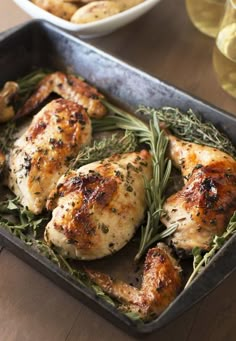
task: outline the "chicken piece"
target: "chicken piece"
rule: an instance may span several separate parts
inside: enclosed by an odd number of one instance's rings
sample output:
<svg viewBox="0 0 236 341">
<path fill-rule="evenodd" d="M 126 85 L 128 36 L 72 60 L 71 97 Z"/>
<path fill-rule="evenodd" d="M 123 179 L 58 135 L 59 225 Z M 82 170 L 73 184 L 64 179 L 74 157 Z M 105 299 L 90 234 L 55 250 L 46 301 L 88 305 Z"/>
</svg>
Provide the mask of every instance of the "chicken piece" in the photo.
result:
<svg viewBox="0 0 236 341">
<path fill-rule="evenodd" d="M 115 155 L 102 161 L 95 162 L 81 167 L 77 170 L 69 172 L 59 180 L 56 190 L 51 193 L 47 203 L 47 208 L 53 211 L 51 220 L 46 227 L 45 236 L 45 241 L 58 247 L 62 254 L 68 257 L 86 260 L 97 259 L 111 254 L 119 250 L 131 239 L 144 217 L 146 206 L 144 178 L 150 180 L 152 173 L 152 164 L 150 152 L 143 150 L 141 152 L 137 152 Z"/>
<path fill-rule="evenodd" d="M 27 115 L 38 107 L 51 93 L 55 93 L 64 98 L 75 102 L 87 109 L 88 115 L 91 117 L 99 118 L 103 117 L 106 113 L 106 109 L 104 105 L 99 101 L 104 97 L 96 89 L 78 78 L 72 75 L 66 75 L 61 72 L 55 72 L 47 76 L 40 82 L 38 87 L 34 93 L 26 102 L 21 109 L 17 112 L 17 117 Z"/>
<path fill-rule="evenodd" d="M 20 197 L 22 205 L 27 206 L 33 213 L 38 214 L 42 211 L 45 206 L 46 201 L 49 194 L 56 185 L 59 178 L 67 170 L 70 160 L 77 155 L 78 151 L 84 146 L 90 144 L 91 138 L 91 122 L 85 110 L 79 105 L 73 102 L 63 99 L 58 99 L 51 102 L 42 109 L 35 117 L 27 130 L 15 143 L 9 157 L 9 177 L 8 181 L 9 187 L 16 195 Z"/>
<path fill-rule="evenodd" d="M 18 93 L 19 87 L 17 83 L 8 81 L 10 82 L 8 82 L 5 83 L 3 88 L 0 92 L 0 123 L 4 123 L 8 121 L 12 118 L 13 118 L 15 114 L 14 109 L 12 105 L 12 100 L 17 93 Z"/>
<path fill-rule="evenodd" d="M 175 298 L 181 289 L 181 269 L 176 261 L 172 256 L 168 247 L 164 243 L 159 243 L 156 247 L 149 249 L 145 259 L 143 277 L 141 289 L 139 289 L 119 280 L 113 280 L 108 275 L 88 269 L 85 270 L 91 280 L 101 287 L 104 292 L 115 298 L 122 303 L 121 310 L 125 312 L 133 312 L 139 315 L 144 320 L 149 320 L 161 314 Z"/>
<path fill-rule="evenodd" d="M 180 168 L 185 179 L 185 186 L 179 191 L 168 198 L 165 203 L 163 208 L 166 213 L 162 218 L 162 223 L 168 227 L 173 223 L 179 224 L 171 240 L 176 249 L 185 250 L 185 254 L 191 253 L 191 251 L 195 246 L 205 250 L 209 249 L 212 239 L 214 235 L 221 235 L 224 231 L 232 215 L 236 209 L 236 162 L 232 157 L 217 149 L 183 141 L 173 136 L 169 136 L 170 140 L 170 156 L 176 166 Z"/>
<path fill-rule="evenodd" d="M 78 24 L 84 24 L 100 20 L 109 17 L 118 13 L 122 10 L 120 6 L 114 1 L 95 1 L 83 6 L 77 10 L 74 14 L 71 19 L 71 22 Z"/>
<path fill-rule="evenodd" d="M 0 175 L 4 167 L 5 163 L 5 156 L 1 151 L 0 149 Z"/>
<path fill-rule="evenodd" d="M 66 20 L 70 20 L 72 16 L 76 11 L 78 8 L 77 4 L 67 3 L 62 0 L 31 0 L 34 4 L 43 9 L 49 12 L 54 15 Z"/>
</svg>

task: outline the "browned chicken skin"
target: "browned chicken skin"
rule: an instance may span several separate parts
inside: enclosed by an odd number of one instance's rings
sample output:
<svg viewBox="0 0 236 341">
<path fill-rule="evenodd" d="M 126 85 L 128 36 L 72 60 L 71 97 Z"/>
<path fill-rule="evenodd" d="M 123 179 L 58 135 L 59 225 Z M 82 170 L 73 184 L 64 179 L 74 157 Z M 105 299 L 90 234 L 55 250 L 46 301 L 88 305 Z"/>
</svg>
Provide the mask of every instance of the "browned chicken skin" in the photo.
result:
<svg viewBox="0 0 236 341">
<path fill-rule="evenodd" d="M 19 88 L 18 84 L 14 82 L 10 81 L 6 82 L 0 92 L 0 123 L 4 123 L 9 121 L 14 115 L 15 114 L 14 109 L 12 103 L 12 101 L 18 92 Z"/>
<path fill-rule="evenodd" d="M 190 253 L 193 247 L 199 247 L 205 250 L 209 249 L 212 239 L 214 235 L 221 235 L 224 231 L 232 215 L 236 209 L 236 162 L 232 157 L 217 149 L 183 141 L 173 136 L 169 136 L 170 140 L 170 156 L 176 166 L 181 169 L 182 173 L 185 178 L 185 186 L 179 191 L 167 199 L 164 205 L 164 209 L 167 214 L 162 218 L 162 222 L 168 227 L 173 223 L 179 223 L 178 227 L 171 240 L 176 249 L 182 249 Z"/>
<path fill-rule="evenodd" d="M 38 87 L 34 94 L 30 97 L 19 111 L 18 110 L 17 116 L 24 116 L 28 114 L 37 108 L 51 93 L 55 93 L 64 98 L 72 101 L 84 107 L 87 111 L 90 117 L 101 118 L 106 114 L 106 109 L 100 100 L 103 96 L 93 87 L 89 85 L 80 79 L 72 75 L 67 75 L 61 72 L 55 72 L 47 76 L 40 82 Z"/>
<path fill-rule="evenodd" d="M 170 255 L 170 250 L 164 243 L 160 243 L 155 247 L 149 250 L 145 260 L 142 284 L 140 290 L 126 283 L 119 280 L 112 280 L 110 276 L 88 269 L 86 271 L 92 281 L 99 285 L 106 293 L 115 298 L 122 303 L 121 310 L 127 312 L 131 311 L 137 313 L 142 319 L 147 320 L 162 313 L 173 300 L 174 300 L 181 288 L 181 269 L 174 258 Z"/>
<path fill-rule="evenodd" d="M 2 171 L 5 163 L 5 156 L 0 150 L 0 175 Z"/>
<path fill-rule="evenodd" d="M 152 166 L 150 153 L 143 149 L 142 151 L 122 154 L 117 154 L 103 160 L 94 162 L 83 166 L 76 170 L 72 170 L 59 179 L 57 186 L 50 195 L 47 202 L 47 208 L 53 211 L 51 220 L 46 227 L 45 232 L 45 238 L 47 242 L 54 245 L 60 249 L 61 253 L 68 257 L 86 260 L 97 259 L 114 253 L 121 249 L 131 239 L 143 220 L 145 213 L 146 205 L 144 175 L 148 181 L 152 175 Z"/>
<path fill-rule="evenodd" d="M 55 187 L 59 178 L 67 171 L 71 160 L 76 156 L 79 150 L 85 146 L 90 144 L 92 131 L 91 122 L 84 108 L 74 102 L 60 98 L 52 101 L 48 104 L 35 116 L 27 130 L 15 141 L 14 145 L 9 154 L 8 163 L 9 168 L 8 185 L 11 190 L 20 198 L 22 205 L 26 206 L 34 213 L 39 215 L 45 206 L 46 201 L 49 194 Z"/>
</svg>

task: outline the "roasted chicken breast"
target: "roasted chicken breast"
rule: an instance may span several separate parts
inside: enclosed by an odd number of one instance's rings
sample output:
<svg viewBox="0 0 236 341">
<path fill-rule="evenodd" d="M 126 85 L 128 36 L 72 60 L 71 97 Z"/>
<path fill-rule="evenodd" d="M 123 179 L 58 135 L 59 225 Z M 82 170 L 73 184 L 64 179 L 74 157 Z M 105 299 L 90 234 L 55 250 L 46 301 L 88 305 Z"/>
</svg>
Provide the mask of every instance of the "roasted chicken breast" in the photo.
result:
<svg viewBox="0 0 236 341">
<path fill-rule="evenodd" d="M 59 180 L 57 187 L 51 194 L 47 203 L 47 208 L 53 211 L 51 220 L 46 227 L 45 236 L 46 241 L 58 247 L 65 256 L 72 258 L 76 258 L 86 260 L 101 258 L 117 251 L 123 247 L 131 238 L 142 221 L 144 217 L 146 207 L 144 177 L 149 181 L 152 175 L 152 164 L 150 152 L 143 150 L 141 152 L 137 152 L 122 154 L 118 154 L 106 159 L 86 165 L 76 170 L 70 171 Z"/>
<path fill-rule="evenodd" d="M 209 249 L 212 239 L 214 235 L 221 235 L 224 231 L 232 215 L 236 209 L 236 162 L 232 157 L 217 149 L 183 141 L 173 136 L 169 136 L 170 140 L 170 156 L 176 166 L 180 168 L 185 179 L 185 186 L 179 191 L 167 199 L 163 207 L 167 214 L 162 217 L 162 222 L 168 227 L 173 223 L 178 223 L 178 227 L 171 240 L 176 249 L 182 249 L 189 253 L 195 246 L 205 250 Z"/>
<path fill-rule="evenodd" d="M 67 169 L 70 161 L 83 146 L 90 144 L 91 138 L 91 122 L 85 110 L 79 105 L 73 102 L 63 99 L 59 99 L 51 102 L 42 109 L 35 117 L 25 133 L 15 142 L 14 146 L 9 155 L 9 174 L 8 183 L 11 190 L 20 198 L 23 205 L 28 207 L 33 213 L 38 214 L 42 211 L 45 206 L 48 195 L 56 185 L 59 178 Z"/>
<path fill-rule="evenodd" d="M 100 118 L 104 116 L 107 111 L 104 105 L 102 104 L 101 99 L 104 98 L 103 95 L 98 92 L 97 89 L 89 85 L 85 82 L 78 78 L 72 75 L 67 75 L 61 72 L 56 72 L 46 76 L 39 84 L 36 90 L 23 106 L 17 113 L 17 117 L 26 115 L 38 108 L 38 107 L 51 93 L 55 93 L 64 98 L 72 101 L 84 107 L 87 111 L 90 117 Z"/>
<path fill-rule="evenodd" d="M 111 277 L 103 273 L 88 269 L 86 271 L 92 281 L 99 285 L 103 290 L 104 292 L 117 299 L 121 304 L 121 310 L 127 312 L 133 312 L 137 314 L 144 320 L 148 320 L 156 316 L 160 315 L 175 298 L 181 289 L 181 268 L 171 254 L 170 250 L 164 243 L 159 243 L 156 247 L 149 249 L 145 259 L 143 277 L 141 288 L 139 289 L 119 280 L 112 280 Z"/>
</svg>

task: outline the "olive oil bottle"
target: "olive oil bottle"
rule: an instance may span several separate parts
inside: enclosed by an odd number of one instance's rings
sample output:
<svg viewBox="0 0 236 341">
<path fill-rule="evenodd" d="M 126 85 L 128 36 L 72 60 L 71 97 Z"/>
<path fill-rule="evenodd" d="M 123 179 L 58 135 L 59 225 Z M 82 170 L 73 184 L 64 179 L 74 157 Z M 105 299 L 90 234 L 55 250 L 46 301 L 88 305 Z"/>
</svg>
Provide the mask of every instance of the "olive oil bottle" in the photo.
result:
<svg viewBox="0 0 236 341">
<path fill-rule="evenodd" d="M 216 74 L 222 88 L 227 92 L 236 98 L 236 22 L 228 25 L 222 28 L 219 33 L 216 40 L 216 45 L 213 54 L 213 63 Z"/>
<path fill-rule="evenodd" d="M 218 31 L 220 20 L 224 12 L 225 0 L 186 0 L 186 6 L 188 14 L 192 22 L 196 28 L 207 35 L 212 37 L 216 37 Z"/>
</svg>

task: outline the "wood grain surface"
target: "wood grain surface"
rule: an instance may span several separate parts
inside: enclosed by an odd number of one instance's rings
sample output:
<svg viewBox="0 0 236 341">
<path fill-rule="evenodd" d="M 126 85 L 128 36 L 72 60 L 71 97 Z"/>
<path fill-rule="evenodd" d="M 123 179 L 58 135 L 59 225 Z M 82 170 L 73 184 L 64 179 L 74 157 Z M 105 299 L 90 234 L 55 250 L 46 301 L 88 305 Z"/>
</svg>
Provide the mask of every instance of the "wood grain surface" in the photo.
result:
<svg viewBox="0 0 236 341">
<path fill-rule="evenodd" d="M 214 41 L 195 30 L 187 17 L 183 0 L 164 0 L 149 13 L 135 22 L 108 36 L 87 41 L 90 43 L 170 83 L 227 111 L 236 114 L 236 100 L 224 93 L 217 83 L 212 67 L 212 49 Z M 105 341 L 134 340 L 86 307 L 7 251 L 0 248 L 0 341 L 86 341 L 101 340 Z M 235 288 L 236 278 L 236 273 L 232 273 L 217 289 L 188 312 L 159 332 L 144 339 L 166 341 L 172 340 L 191 341 L 236 341 L 236 292 Z M 0 32 L 29 19 L 11 0 L 0 0 Z"/>
</svg>

